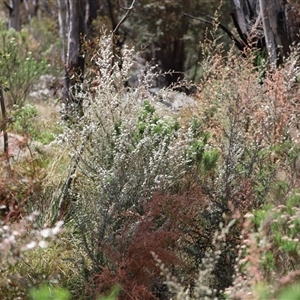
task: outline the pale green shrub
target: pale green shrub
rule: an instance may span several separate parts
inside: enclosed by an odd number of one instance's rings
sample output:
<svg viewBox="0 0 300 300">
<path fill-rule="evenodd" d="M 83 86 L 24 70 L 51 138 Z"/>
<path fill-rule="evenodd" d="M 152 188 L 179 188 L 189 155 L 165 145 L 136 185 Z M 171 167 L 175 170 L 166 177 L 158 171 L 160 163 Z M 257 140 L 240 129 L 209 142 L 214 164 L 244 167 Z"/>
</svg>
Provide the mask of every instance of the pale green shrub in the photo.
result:
<svg viewBox="0 0 300 300">
<path fill-rule="evenodd" d="M 100 49 L 95 58 L 95 62 L 99 69 L 99 75 L 96 79 L 98 84 L 94 91 L 79 95 L 83 99 L 84 107 L 84 115 L 78 122 L 68 129 L 64 137 L 70 146 L 71 155 L 79 162 L 74 186 L 72 190 L 72 197 L 76 200 L 75 211 L 75 217 L 80 219 L 81 227 L 91 226 L 91 222 L 96 222 L 84 232 L 87 236 L 94 230 L 98 231 L 101 223 L 105 223 L 121 211 L 135 207 L 139 207 L 142 198 L 147 199 L 153 190 L 158 189 L 176 188 L 185 172 L 186 163 L 185 152 L 188 137 L 185 137 L 183 129 L 177 128 L 175 120 L 169 117 L 157 118 L 153 105 L 154 99 L 147 90 L 148 75 L 142 79 L 141 86 L 133 90 L 124 87 L 124 83 L 128 77 L 132 62 L 133 49 L 125 49 L 123 55 L 123 66 L 120 71 L 117 65 L 111 66 L 112 53 L 110 47 L 110 39 L 103 37 L 100 41 Z M 146 105 L 141 104 L 147 100 Z"/>
<path fill-rule="evenodd" d="M 97 76 L 93 78 L 92 87 L 88 86 L 81 89 L 87 91 L 76 95 L 83 105 L 83 117 L 74 118 L 61 139 L 67 146 L 77 170 L 70 174 L 72 181 L 71 187 L 62 197 L 61 202 L 68 201 L 71 208 L 70 217 L 74 223 L 89 261 L 84 263 L 87 278 L 98 272 L 110 262 L 103 252 L 104 244 L 108 243 L 113 247 L 116 240 L 122 229 L 125 215 L 132 213 L 143 214 L 143 204 L 156 190 L 175 193 L 180 191 L 184 181 L 185 175 L 193 166 L 194 161 L 200 164 L 200 153 L 204 157 L 207 170 L 211 170 L 217 162 L 217 152 L 205 147 L 208 137 L 200 134 L 193 126 L 181 126 L 180 122 L 167 114 L 161 117 L 155 109 L 156 101 L 155 96 L 151 95 L 148 89 L 154 75 L 149 70 L 141 72 L 140 85 L 134 89 L 126 87 L 124 83 L 128 78 L 133 61 L 133 49 L 123 48 L 122 69 L 117 63 L 111 66 L 113 54 L 111 47 L 111 38 L 104 36 L 100 39 L 100 48 L 94 58 Z M 131 224 L 133 232 L 135 224 Z"/>
</svg>

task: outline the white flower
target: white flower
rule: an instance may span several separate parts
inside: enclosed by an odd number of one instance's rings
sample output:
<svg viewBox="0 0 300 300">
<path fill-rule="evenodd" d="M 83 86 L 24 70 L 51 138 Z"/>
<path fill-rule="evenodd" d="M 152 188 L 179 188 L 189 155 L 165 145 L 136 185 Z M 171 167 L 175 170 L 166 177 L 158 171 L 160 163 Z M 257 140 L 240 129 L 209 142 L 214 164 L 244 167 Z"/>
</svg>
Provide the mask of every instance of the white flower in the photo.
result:
<svg viewBox="0 0 300 300">
<path fill-rule="evenodd" d="M 34 241 L 32 241 L 26 245 L 26 249 L 32 249 L 36 247 L 37 243 Z"/>
<path fill-rule="evenodd" d="M 49 244 L 45 241 L 43 240 L 39 242 L 39 247 L 44 248 L 46 248 L 48 245 Z"/>
<path fill-rule="evenodd" d="M 64 222 L 62 221 L 58 221 L 60 222 L 57 222 L 56 226 L 52 229 L 52 233 L 55 235 L 59 233 L 61 231 L 61 227 L 62 227 Z"/>
<path fill-rule="evenodd" d="M 42 237 L 46 238 L 51 236 L 52 234 L 52 230 L 50 228 L 46 228 L 42 230 L 41 229 L 40 233 L 42 236 Z"/>
</svg>

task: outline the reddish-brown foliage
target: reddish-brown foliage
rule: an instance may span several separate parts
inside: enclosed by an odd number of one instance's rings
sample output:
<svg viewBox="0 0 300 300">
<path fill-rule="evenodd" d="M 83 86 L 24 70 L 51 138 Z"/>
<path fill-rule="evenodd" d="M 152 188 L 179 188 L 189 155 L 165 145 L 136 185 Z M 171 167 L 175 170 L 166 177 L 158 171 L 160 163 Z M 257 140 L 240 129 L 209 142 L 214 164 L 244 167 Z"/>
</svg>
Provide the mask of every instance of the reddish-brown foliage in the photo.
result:
<svg viewBox="0 0 300 300">
<path fill-rule="evenodd" d="M 199 193 L 191 193 L 187 195 L 164 195 L 160 193 L 155 193 L 151 199 L 143 204 L 143 213 L 139 213 L 132 211 L 128 211 L 121 216 L 125 219 L 123 230 L 118 235 L 114 242 L 105 242 L 102 249 L 110 263 L 101 268 L 101 273 L 94 274 L 90 279 L 87 289 L 88 293 L 94 296 L 108 292 L 113 285 L 119 285 L 121 288 L 119 299 L 166 299 L 164 284 L 163 285 L 164 278 L 160 275 L 161 271 L 151 253 L 155 253 L 160 260 L 171 270 L 178 273 L 184 269 L 187 271 L 190 267 L 187 261 L 180 257 L 180 251 L 188 240 L 192 238 L 195 233 L 200 234 L 199 209 L 204 207 L 205 204 Z"/>
</svg>

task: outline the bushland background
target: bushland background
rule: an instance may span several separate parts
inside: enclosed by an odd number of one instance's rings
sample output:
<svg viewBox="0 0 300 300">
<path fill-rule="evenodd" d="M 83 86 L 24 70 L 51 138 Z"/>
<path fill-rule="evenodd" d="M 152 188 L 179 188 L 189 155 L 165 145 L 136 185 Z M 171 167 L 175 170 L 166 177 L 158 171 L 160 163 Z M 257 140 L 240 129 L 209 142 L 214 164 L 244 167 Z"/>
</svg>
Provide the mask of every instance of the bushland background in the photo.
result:
<svg viewBox="0 0 300 300">
<path fill-rule="evenodd" d="M 248 299 L 300 299 L 299 241 L 300 217 L 299 79 L 299 0 L 281 1 L 175 1 L 12 0 L 1 2 L 0 27 L 1 179 L 0 184 L 0 299 Z"/>
</svg>

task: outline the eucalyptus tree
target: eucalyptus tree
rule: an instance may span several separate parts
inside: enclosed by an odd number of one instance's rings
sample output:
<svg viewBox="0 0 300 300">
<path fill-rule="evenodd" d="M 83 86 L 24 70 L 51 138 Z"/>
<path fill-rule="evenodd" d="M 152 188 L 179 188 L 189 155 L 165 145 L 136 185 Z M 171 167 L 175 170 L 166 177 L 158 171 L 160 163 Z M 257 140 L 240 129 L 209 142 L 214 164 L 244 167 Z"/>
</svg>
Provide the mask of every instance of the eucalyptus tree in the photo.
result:
<svg viewBox="0 0 300 300">
<path fill-rule="evenodd" d="M 85 29 L 85 10 L 86 4 L 85 0 L 58 0 L 58 17 L 60 29 L 60 35 L 63 45 L 62 54 L 65 72 L 64 89 L 64 107 L 63 111 L 64 115 L 67 119 L 78 114 L 81 115 L 81 101 L 76 95 L 84 78 L 84 69 L 85 61 L 83 51 L 83 42 L 86 30 Z"/>
</svg>

